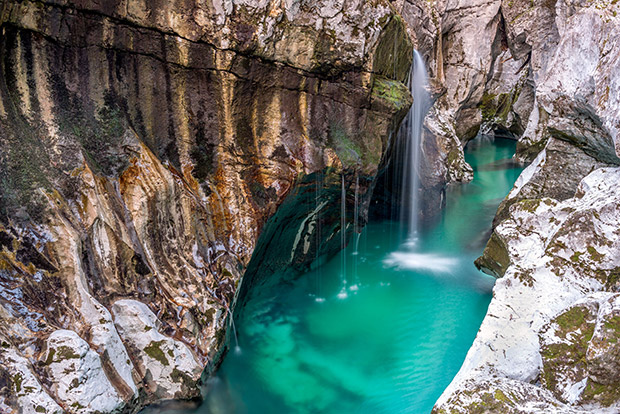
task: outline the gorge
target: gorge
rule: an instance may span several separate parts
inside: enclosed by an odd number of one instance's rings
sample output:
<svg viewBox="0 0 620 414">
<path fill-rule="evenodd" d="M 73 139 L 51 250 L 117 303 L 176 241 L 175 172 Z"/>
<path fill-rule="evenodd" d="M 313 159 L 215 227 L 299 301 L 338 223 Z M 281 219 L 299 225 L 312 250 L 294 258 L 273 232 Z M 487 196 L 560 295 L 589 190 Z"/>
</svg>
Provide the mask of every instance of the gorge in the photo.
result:
<svg viewBox="0 0 620 414">
<path fill-rule="evenodd" d="M 199 399 L 201 386 L 224 374 L 234 389 L 208 395 L 203 407 L 227 407 L 217 402 L 230 392 L 259 412 L 357 412 L 363 395 L 367 410 L 395 412 L 474 413 L 616 413 L 620 408 L 620 248 L 620 157 L 620 4 L 613 0 L 393 0 L 177 0 L 169 2 L 130 0 L 3 0 L 0 9 L 0 413 L 134 413 L 154 402 Z M 428 71 L 428 106 L 420 135 L 419 184 L 403 195 L 402 162 L 398 161 L 398 131 L 411 106 L 421 103 L 407 88 L 415 48 Z M 419 207 L 408 210 L 422 226 L 414 254 L 432 253 L 445 261 L 420 260 L 428 269 L 409 269 L 393 254 L 404 239 L 389 234 L 403 197 L 416 199 Z M 426 343 L 431 351 L 459 349 L 443 371 L 423 371 L 429 395 L 396 384 L 399 373 L 414 379 L 416 363 L 402 355 L 424 353 Z M 361 335 L 371 324 L 377 328 L 373 335 L 362 335 L 402 371 L 386 369 L 373 385 L 359 383 L 353 362 L 370 371 L 385 366 L 364 356 Z M 307 394 L 280 393 L 280 401 L 255 398 L 264 379 L 272 390 L 291 389 L 289 382 L 306 384 Z M 230 378 L 255 366 L 263 373 L 242 384 Z M 465 281 L 439 277 L 457 261 Z M 310 360 L 324 371 L 321 382 L 304 370 Z M 416 296 L 432 300 L 437 309 L 414 308 Z M 484 184 L 491 195 L 486 201 L 468 192 Z M 490 154 L 511 158 L 510 145 L 517 145 L 513 161 L 491 162 Z M 419 330 L 435 336 L 432 342 L 418 342 Z M 254 350 L 245 349 L 243 340 L 263 342 Z M 286 346 L 312 344 L 295 354 Z M 260 302 L 261 294 L 279 299 L 274 303 Z M 240 355 L 235 351 L 237 322 Z M 337 350 L 316 350 L 337 343 Z M 450 340 L 458 331 L 463 342 Z M 478 247 L 464 248 L 463 239 Z"/>
</svg>

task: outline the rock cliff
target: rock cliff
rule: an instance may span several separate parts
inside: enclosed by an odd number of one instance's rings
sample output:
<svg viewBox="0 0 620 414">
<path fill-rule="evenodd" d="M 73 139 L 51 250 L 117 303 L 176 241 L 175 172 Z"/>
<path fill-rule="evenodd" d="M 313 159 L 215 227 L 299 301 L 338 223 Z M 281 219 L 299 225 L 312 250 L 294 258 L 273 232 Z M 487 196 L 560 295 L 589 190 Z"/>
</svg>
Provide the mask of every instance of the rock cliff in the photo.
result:
<svg viewBox="0 0 620 414">
<path fill-rule="evenodd" d="M 412 46 L 401 19 L 388 2 L 358 0 L 309 2 L 199 1 L 149 2 L 137 1 L 3 1 L 0 7 L 0 253 L 0 412 L 127 412 L 158 399 L 198 397 L 197 383 L 203 368 L 213 369 L 221 357 L 240 279 L 261 236 L 288 253 L 271 262 L 270 271 L 280 269 L 302 270 L 318 257 L 334 254 L 341 246 L 328 241 L 364 223 L 373 182 L 390 137 L 412 102 L 404 82 L 411 61 Z M 340 223 L 340 190 L 344 184 L 349 213 L 344 229 Z M 250 272 L 243 286 L 259 283 L 261 275 Z M 273 231 L 285 215 L 287 232 Z M 320 197 L 307 197 L 318 188 Z M 351 206 L 359 198 L 359 211 Z"/>
<path fill-rule="evenodd" d="M 620 400 L 616 367 L 619 360 L 615 337 L 620 326 L 617 316 L 619 237 L 618 150 L 620 56 L 618 4 L 608 1 L 556 1 L 539 4 L 523 1 L 487 2 L 489 8 L 499 13 L 499 49 L 491 55 L 492 66 L 476 110 L 482 122 L 474 124 L 499 134 L 509 133 L 519 139 L 517 156 L 523 161 L 532 161 L 516 182 L 515 187 L 501 205 L 494 222 L 494 230 L 483 255 L 475 263 L 484 271 L 498 277 L 489 311 L 461 370 L 435 406 L 435 413 L 539 413 L 618 412 Z"/>
<path fill-rule="evenodd" d="M 136 0 L 25 1 L 7 0 L 0 3 L 0 410 L 10 412 L 121 412 L 161 399 L 196 397 L 201 369 L 213 370 L 225 349 L 228 318 L 251 289 L 292 276 L 340 250 L 342 237 L 365 224 L 374 186 L 379 183 L 378 203 L 389 203 L 395 131 L 412 101 L 404 83 L 415 44 L 428 64 L 433 102 L 425 121 L 421 174 L 422 216 L 429 218 L 440 209 L 446 184 L 471 179 L 472 171 L 463 158 L 463 145 L 481 133 L 518 139 L 518 160 L 530 163 L 498 210 L 489 244 L 476 265 L 498 278 L 489 312 L 461 370 L 435 407 L 435 413 L 618 412 L 619 250 L 620 107 L 620 7 L 615 0 L 555 0 L 536 3 L 524 0 L 329 0 L 313 1 L 179 0 L 159 3 Z M 345 195 L 346 222 L 340 222 L 342 187 Z"/>
</svg>

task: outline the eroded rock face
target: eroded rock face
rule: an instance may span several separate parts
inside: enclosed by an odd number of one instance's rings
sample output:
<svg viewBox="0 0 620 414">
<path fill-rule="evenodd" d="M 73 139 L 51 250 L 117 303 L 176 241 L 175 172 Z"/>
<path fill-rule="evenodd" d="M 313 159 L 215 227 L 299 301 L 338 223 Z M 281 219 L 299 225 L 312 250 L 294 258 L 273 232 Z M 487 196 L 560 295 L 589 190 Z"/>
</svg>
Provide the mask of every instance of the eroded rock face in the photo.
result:
<svg viewBox="0 0 620 414">
<path fill-rule="evenodd" d="M 118 411 L 123 406 L 123 401 L 106 376 L 98 354 L 90 348 L 89 344 L 73 331 L 67 330 L 55 330 L 47 340 L 47 351 L 44 362 L 46 378 L 51 385 L 50 389 L 55 396 L 73 411 L 78 412 L 92 412 L 98 410 L 108 412 Z"/>
<path fill-rule="evenodd" d="M 187 345 L 182 342 L 161 334 L 162 323 L 145 304 L 134 300 L 124 299 L 114 303 L 112 310 L 114 317 L 114 323 L 119 333 L 138 365 L 137 369 L 146 381 L 145 387 L 148 393 L 153 395 L 158 399 L 166 399 L 195 397 L 199 395 L 195 387 L 202 371 L 202 366 Z"/>
<path fill-rule="evenodd" d="M 613 367 L 619 356 L 604 337 L 614 336 L 615 325 L 603 322 L 613 319 L 615 299 L 602 305 L 616 296 L 620 266 L 620 221 L 620 193 L 616 184 L 620 176 L 620 168 L 602 168 L 594 171 L 580 182 L 574 197 L 560 202 L 550 198 L 522 200 L 513 204 L 508 217 L 495 228 L 494 237 L 499 240 L 494 249 L 485 251 L 488 260 L 502 264 L 504 274 L 497 282 L 487 316 L 460 372 L 436 404 L 436 412 L 477 412 L 467 401 L 483 404 L 483 393 L 490 391 L 485 382 L 492 378 L 493 382 L 506 385 L 517 380 L 532 391 L 531 396 L 513 402 L 514 412 L 534 412 L 529 407 L 529 403 L 549 400 L 554 408 L 549 412 L 616 412 L 620 402 L 612 392 L 615 375 L 603 370 L 604 384 L 590 376 L 602 365 L 597 358 Z M 467 393 L 473 383 L 480 391 Z M 497 397 L 488 402 L 498 405 Z"/>
<path fill-rule="evenodd" d="M 618 5 L 607 1 L 584 2 L 576 1 L 541 2 L 502 1 L 500 11 L 503 18 L 506 47 L 513 60 L 524 62 L 528 68 L 526 82 L 533 90 L 532 109 L 517 147 L 518 157 L 523 160 L 532 160 L 500 207 L 494 222 L 495 230 L 483 255 L 475 263 L 482 270 L 499 277 L 488 314 L 460 372 L 434 408 L 438 412 L 602 412 L 617 412 L 619 400 L 615 375 L 605 369 L 599 379 L 595 373 L 604 366 L 615 367 L 617 358 L 613 337 L 615 324 L 603 321 L 613 319 L 615 299 L 618 289 L 618 203 L 616 185 L 618 176 L 617 137 L 618 108 L 613 96 L 618 97 L 618 64 L 620 53 L 616 35 L 620 21 Z M 493 392 L 500 384 L 531 390 L 528 395 L 505 398 Z M 516 102 L 503 108 L 509 113 L 521 110 Z M 503 88 L 516 81 L 501 75 Z M 525 110 L 522 115 L 504 118 L 525 120 Z"/>
<path fill-rule="evenodd" d="M 620 363 L 620 346 L 618 342 L 620 335 L 620 313 L 619 302 L 620 296 L 616 293 L 595 293 L 588 296 L 553 319 L 541 332 L 542 380 L 544 385 L 553 391 L 557 398 L 566 403 L 572 404 L 579 402 L 585 405 L 609 407 L 616 406 L 620 397 L 618 364 Z"/>
<path fill-rule="evenodd" d="M 197 380 L 203 367 L 213 369 L 224 351 L 228 319 L 232 314 L 239 281 L 250 260 L 260 234 L 283 202 L 296 213 L 287 219 L 293 231 L 273 240 L 286 259 L 274 263 L 281 268 L 304 270 L 317 255 L 333 255 L 341 246 L 323 242 L 328 238 L 364 225 L 373 182 L 390 137 L 412 102 L 403 82 L 411 61 L 412 46 L 402 21 L 386 1 L 262 2 L 179 2 L 157 5 L 133 0 L 116 2 L 6 2 L 0 14 L 0 269 L 0 323 L 9 335 L 3 340 L 1 376 L 12 379 L 0 391 L 0 404 L 26 412 L 39 409 L 70 412 L 130 410 L 160 398 L 188 398 L 198 395 Z M 321 209 L 296 196 L 319 181 L 325 183 Z M 344 230 L 335 217 L 341 203 L 334 201 L 344 179 L 348 218 Z M 69 363 L 75 372 L 74 379 L 62 375 Z M 61 360 L 57 351 L 64 346 L 71 350 Z M 316 234 L 317 225 L 330 232 Z"/>
</svg>

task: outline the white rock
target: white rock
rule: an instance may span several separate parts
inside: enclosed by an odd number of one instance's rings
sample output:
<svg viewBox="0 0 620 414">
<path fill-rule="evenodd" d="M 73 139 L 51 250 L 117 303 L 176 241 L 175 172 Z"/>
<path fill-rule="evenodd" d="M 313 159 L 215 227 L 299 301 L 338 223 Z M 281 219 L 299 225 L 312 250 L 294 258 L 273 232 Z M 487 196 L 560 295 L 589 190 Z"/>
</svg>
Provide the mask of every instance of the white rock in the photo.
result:
<svg viewBox="0 0 620 414">
<path fill-rule="evenodd" d="M 0 349 L 0 363 L 2 366 L 0 370 L 4 370 L 11 378 L 10 391 L 16 402 L 16 407 L 12 407 L 0 398 L 0 412 L 11 413 L 13 408 L 17 408 L 21 414 L 38 414 L 44 411 L 46 414 L 59 414 L 64 412 L 57 402 L 44 390 L 39 381 L 32 371 L 29 361 L 23 357 L 13 348 L 7 348 L 3 345 Z"/>
<path fill-rule="evenodd" d="M 57 397 L 73 413 L 90 413 L 95 411 L 106 412 L 114 412 L 119 410 L 124 406 L 124 402 L 108 379 L 103 370 L 99 355 L 89 347 L 88 343 L 71 330 L 57 330 L 52 333 L 47 341 L 47 352 L 45 356 L 46 371 L 52 383 L 52 391 Z"/>
<path fill-rule="evenodd" d="M 157 398 L 172 398 L 185 396 L 184 391 L 200 378 L 202 367 L 186 344 L 159 333 L 161 323 L 153 312 L 144 304 L 135 300 L 124 299 L 115 302 L 112 308 L 115 323 L 119 333 L 125 343 L 136 352 L 138 368 L 156 393 Z"/>
<path fill-rule="evenodd" d="M 507 244 L 511 262 L 503 278 L 499 279 L 494 288 L 494 296 L 476 339 L 456 377 L 438 400 L 436 408 L 455 408 L 455 398 L 472 385 L 499 378 L 519 381 L 528 386 L 536 381 L 542 366 L 539 341 L 540 330 L 556 316 L 591 293 L 599 292 L 604 288 L 599 272 L 620 267 L 620 194 L 620 168 L 600 168 L 583 179 L 574 198 L 559 202 L 549 199 L 543 200 L 534 208 L 518 203 L 511 207 L 511 216 L 494 230 Z M 564 390 L 568 399 L 579 390 L 580 385 L 569 383 Z M 564 412 L 573 412 L 567 408 Z"/>
</svg>

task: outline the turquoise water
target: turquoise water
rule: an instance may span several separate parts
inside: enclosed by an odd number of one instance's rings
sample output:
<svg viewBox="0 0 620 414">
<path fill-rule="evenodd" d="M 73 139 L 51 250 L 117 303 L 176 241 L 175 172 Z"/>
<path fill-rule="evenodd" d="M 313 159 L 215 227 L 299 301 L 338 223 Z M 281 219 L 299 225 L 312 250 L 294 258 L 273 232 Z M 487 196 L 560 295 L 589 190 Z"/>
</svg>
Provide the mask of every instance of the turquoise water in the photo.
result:
<svg viewBox="0 0 620 414">
<path fill-rule="evenodd" d="M 496 207 L 509 191 L 522 169 L 509 162 L 515 150 L 515 142 L 497 139 L 494 143 L 474 141 L 466 147 L 466 159 L 475 169 L 475 180 L 468 184 L 451 186 L 446 193 L 446 206 L 441 219 L 435 226 L 421 234 L 414 252 L 402 247 L 397 224 L 387 222 L 369 224 L 357 241 L 354 237 L 347 249 L 320 268 L 301 277 L 292 284 L 281 284 L 266 292 L 255 292 L 237 321 L 240 351 L 230 350 L 216 377 L 210 380 L 204 403 L 196 409 L 158 408 L 157 412 L 209 414 L 308 413 L 429 413 L 434 403 L 459 369 L 472 342 L 489 305 L 494 279 L 476 271 L 472 261 L 482 252 Z"/>
</svg>

